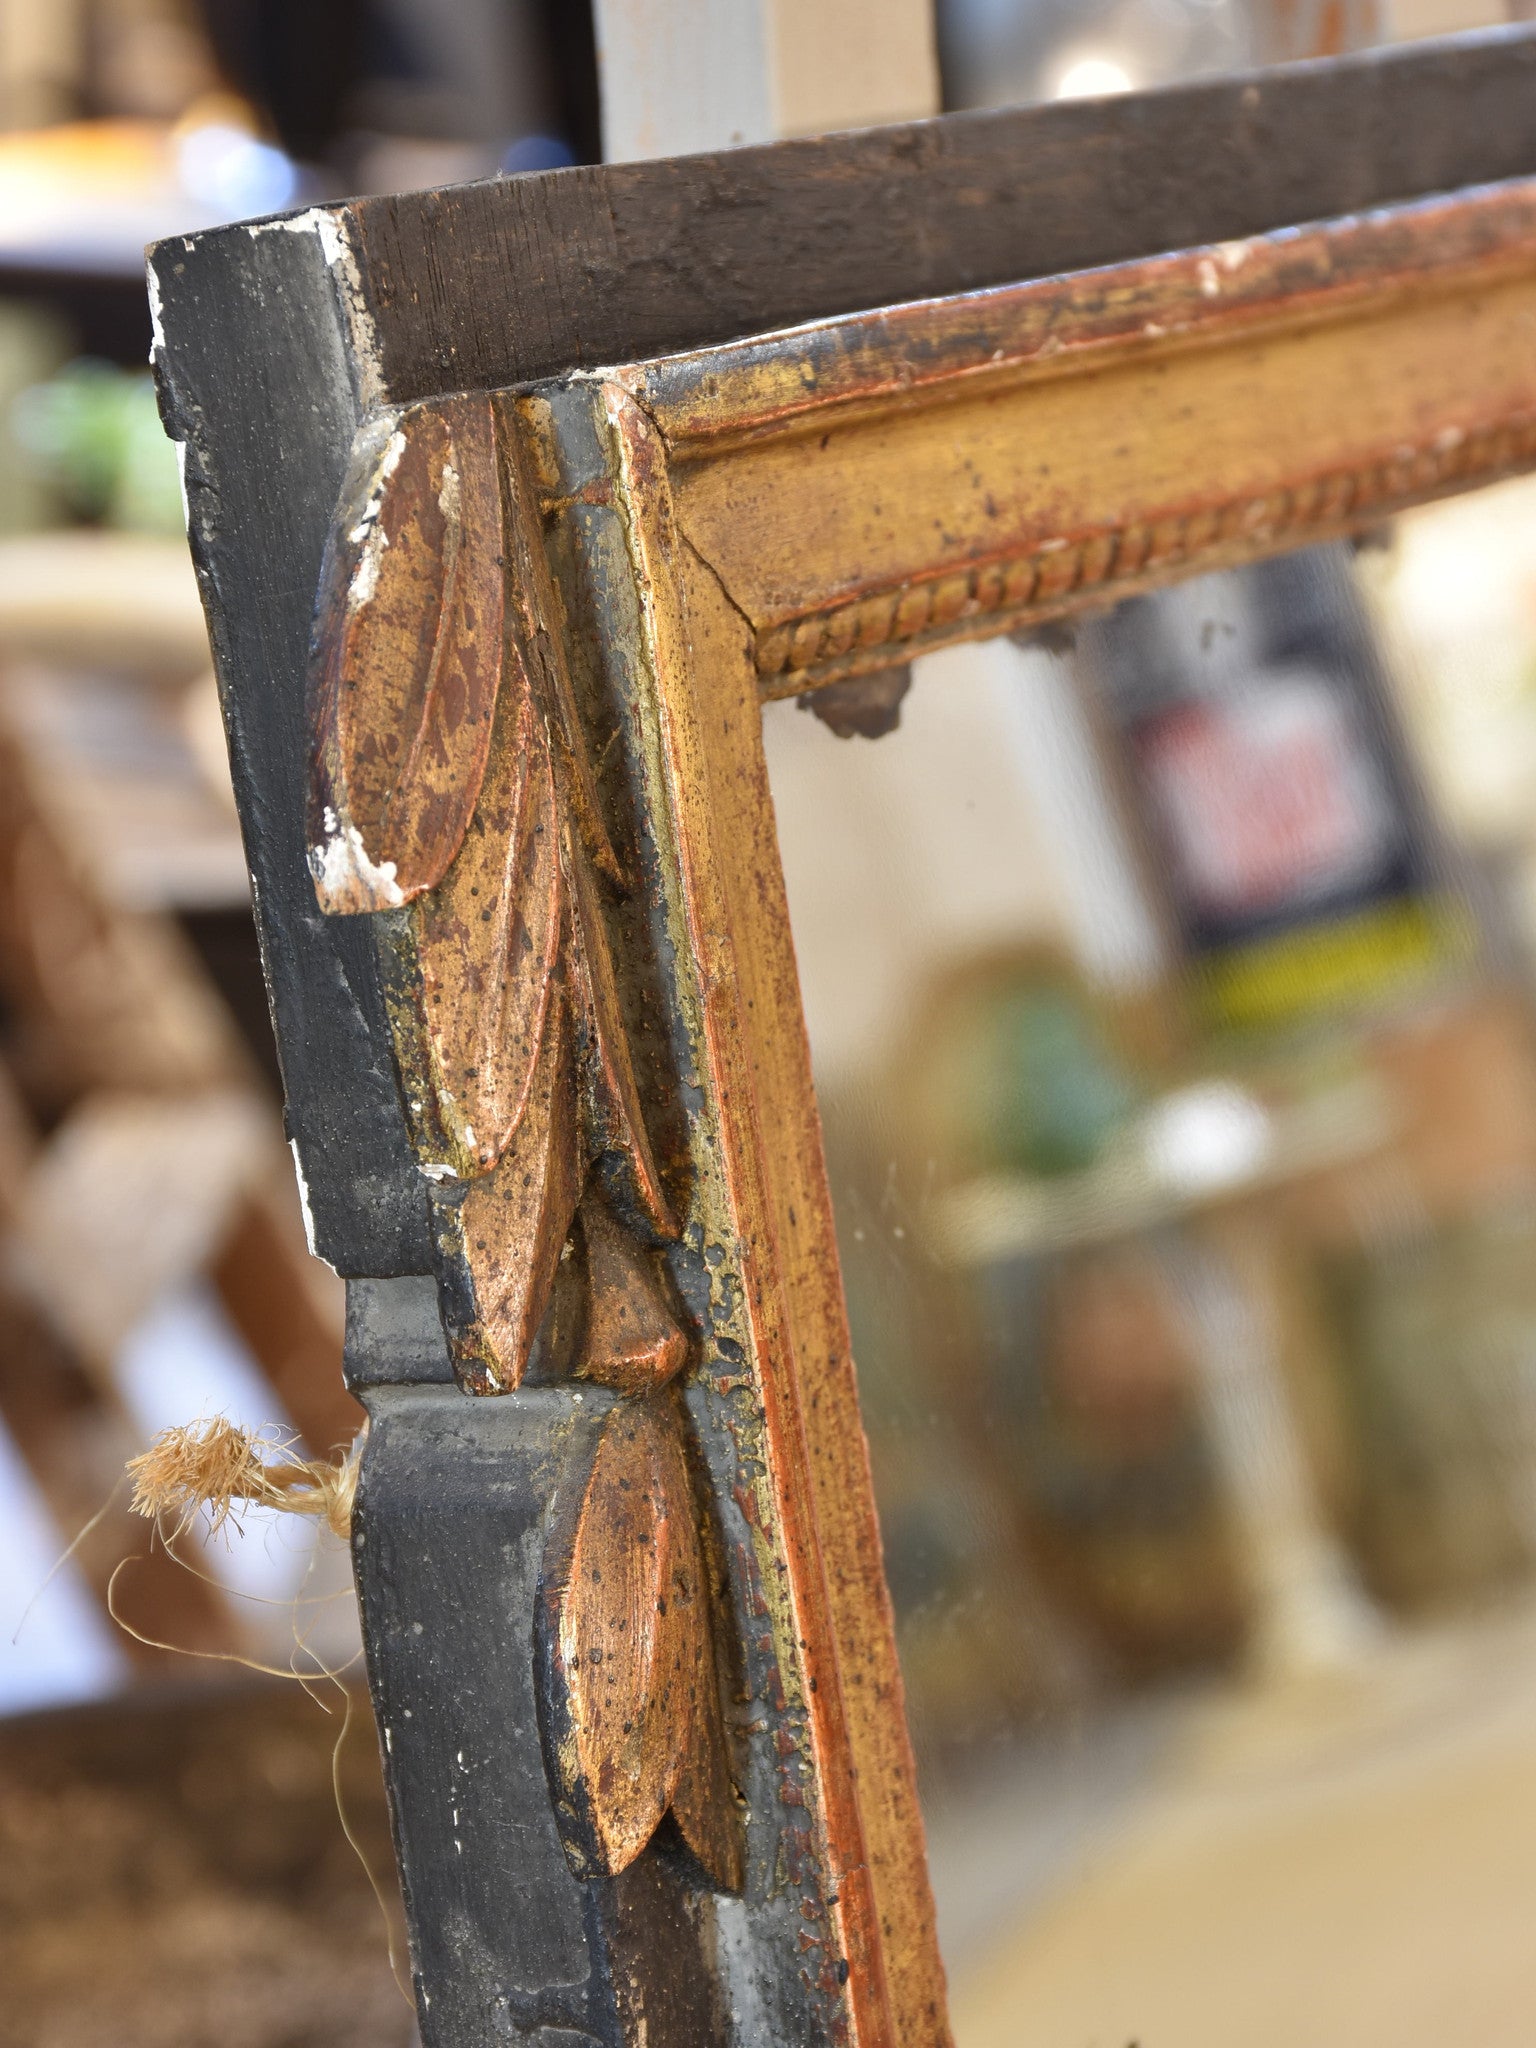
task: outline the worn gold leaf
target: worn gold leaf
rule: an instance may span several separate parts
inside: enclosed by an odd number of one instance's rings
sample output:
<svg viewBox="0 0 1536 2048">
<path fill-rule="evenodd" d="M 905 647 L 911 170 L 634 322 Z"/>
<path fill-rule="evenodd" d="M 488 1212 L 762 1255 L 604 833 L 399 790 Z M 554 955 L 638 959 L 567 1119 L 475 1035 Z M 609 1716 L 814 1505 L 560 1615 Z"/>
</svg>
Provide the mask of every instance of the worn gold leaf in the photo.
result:
<svg viewBox="0 0 1536 2048">
<path fill-rule="evenodd" d="M 505 1153 L 492 1171 L 467 1182 L 435 1184 L 432 1196 L 445 1322 L 461 1383 L 478 1393 L 506 1393 L 521 1383 L 580 1196 L 583 1179 L 570 1023 L 564 990 L 558 988 L 552 1000 L 526 1107 Z"/>
<path fill-rule="evenodd" d="M 528 1108 L 566 940 L 567 914 L 552 758 L 539 711 L 513 668 L 502 694 L 487 774 L 463 846 L 444 880 L 405 912 L 388 977 L 413 1138 L 424 1170 L 434 1177 L 476 1178 L 497 1164 Z"/>
<path fill-rule="evenodd" d="M 488 398 L 471 396 L 433 402 L 373 421 L 360 434 L 322 572 L 310 700 L 312 759 L 307 822 L 308 857 L 322 909 L 345 914 L 398 907 L 439 883 L 462 842 L 484 774 L 502 665 L 504 628 L 503 517 L 494 417 Z"/>
<path fill-rule="evenodd" d="M 591 1163 L 628 1182 L 626 1205 L 661 1236 L 676 1233 L 646 1132 L 609 950 L 602 889 L 620 885 L 577 715 L 533 490 L 514 414 L 492 398 L 468 396 L 410 408 L 364 429 L 330 558 L 318 625 L 310 824 L 317 899 L 328 912 L 378 911 L 381 967 L 406 1115 L 419 1167 L 429 1181 L 444 1312 L 462 1382 L 477 1391 L 502 1391 L 520 1384 Z M 607 1286 L 591 1325 L 593 1375 L 627 1385 L 656 1384 L 680 1366 L 686 1345 L 640 1252 L 630 1249 L 632 1307 Z"/>
<path fill-rule="evenodd" d="M 666 1383 L 680 1370 L 687 1357 L 687 1338 L 664 1295 L 650 1255 L 614 1220 L 601 1198 L 589 1194 L 580 1212 L 589 1287 L 589 1311 L 579 1367 L 580 1375 L 629 1393 L 643 1392 Z"/>
<path fill-rule="evenodd" d="M 740 1881 L 739 1820 L 727 1769 L 697 1516 L 674 1406 L 665 1400 L 622 1402 L 609 1414 L 573 1524 L 550 1543 L 541 1615 L 546 1746 L 566 1848 L 582 1875 L 619 1873 L 644 1850 L 681 1786 L 687 1785 L 686 1837 L 714 1882 L 728 1886 Z"/>
<path fill-rule="evenodd" d="M 624 1161 L 635 1199 L 658 1233 L 666 1238 L 676 1235 L 676 1225 L 654 1161 L 640 1105 L 597 886 L 587 866 L 578 857 L 572 861 L 573 892 L 580 936 L 573 966 L 590 1037 L 594 1150 L 616 1152 Z"/>
</svg>

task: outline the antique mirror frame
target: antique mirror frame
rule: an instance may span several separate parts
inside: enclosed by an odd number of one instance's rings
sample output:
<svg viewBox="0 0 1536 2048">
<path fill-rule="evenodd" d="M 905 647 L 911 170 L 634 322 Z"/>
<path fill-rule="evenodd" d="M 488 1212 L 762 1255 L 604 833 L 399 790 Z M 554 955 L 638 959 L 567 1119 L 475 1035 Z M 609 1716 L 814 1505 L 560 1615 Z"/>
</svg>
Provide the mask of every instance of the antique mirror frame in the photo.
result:
<svg viewBox="0 0 1536 2048">
<path fill-rule="evenodd" d="M 328 208 L 159 246 L 150 263 L 166 424 L 181 448 L 313 1248 L 349 1278 L 348 1379 L 370 1416 L 353 1545 L 426 2042 L 942 2042 L 944 1993 L 761 736 L 761 705 L 879 672 L 955 640 L 1029 629 L 1189 575 L 1333 537 L 1536 463 L 1536 38 L 1517 32 L 1111 103 L 945 121 L 723 157 L 571 173 Z"/>
</svg>

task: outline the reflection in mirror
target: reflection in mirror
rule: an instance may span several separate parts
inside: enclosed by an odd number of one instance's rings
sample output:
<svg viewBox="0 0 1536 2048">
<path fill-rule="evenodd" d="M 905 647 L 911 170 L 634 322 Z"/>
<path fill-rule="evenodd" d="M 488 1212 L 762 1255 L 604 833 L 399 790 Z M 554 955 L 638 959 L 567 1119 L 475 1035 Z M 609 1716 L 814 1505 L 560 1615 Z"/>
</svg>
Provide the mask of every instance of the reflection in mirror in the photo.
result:
<svg viewBox="0 0 1536 2048">
<path fill-rule="evenodd" d="M 1527 2042 L 1529 1921 L 1536 1904 L 1536 1725 L 1536 1015 L 1536 483 L 1522 480 L 1418 512 L 1365 540 L 1191 581 L 1024 646 L 1002 639 L 925 659 L 885 736 L 770 704 L 764 726 L 960 2048 L 1082 2042 L 1325 2048 Z"/>
</svg>

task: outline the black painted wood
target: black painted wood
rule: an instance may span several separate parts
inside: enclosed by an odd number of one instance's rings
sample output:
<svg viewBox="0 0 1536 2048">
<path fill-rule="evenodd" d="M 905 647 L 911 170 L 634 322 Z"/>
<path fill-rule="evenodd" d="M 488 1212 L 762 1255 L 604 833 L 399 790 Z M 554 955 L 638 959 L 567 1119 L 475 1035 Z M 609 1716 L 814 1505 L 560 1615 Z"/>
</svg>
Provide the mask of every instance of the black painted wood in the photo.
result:
<svg viewBox="0 0 1536 2048">
<path fill-rule="evenodd" d="M 348 210 L 387 392 L 398 401 L 447 389 L 510 383 L 692 346 L 899 300 L 963 291 L 1240 236 L 1450 188 L 1536 172 L 1536 36 L 1513 30 L 1118 99 L 983 113 L 660 163 L 592 167 L 357 203 Z"/>
<path fill-rule="evenodd" d="M 160 245 L 153 257 L 151 298 L 158 302 L 156 354 L 164 424 L 181 447 L 190 543 L 202 590 L 219 681 L 285 1093 L 287 1122 L 307 1191 L 314 1249 L 344 1274 L 386 1274 L 429 1270 L 426 1207 L 402 1122 L 378 985 L 373 938 L 364 921 L 322 917 L 305 864 L 303 826 L 308 754 L 304 695 L 311 617 L 321 560 L 358 414 L 330 272 L 313 234 L 239 232 Z"/>
<path fill-rule="evenodd" d="M 428 1280 L 355 1281 L 349 1291 L 348 1376 L 369 1414 L 369 1434 L 352 1530 L 369 1679 L 379 1730 L 424 2048 L 474 2048 L 506 2040 L 553 2048 L 587 2039 L 608 2048 L 667 2043 L 708 2048 L 731 2039 L 728 1984 L 748 1980 L 719 1950 L 715 1898 L 692 1880 L 686 1852 L 671 1831 L 622 1876 L 584 1884 L 573 1875 L 555 1826 L 540 1740 L 532 1622 L 552 1515 L 584 1488 L 602 1424 L 618 1396 L 598 1387 L 535 1387 L 514 1400 L 474 1401 L 455 1387 L 441 1330 L 423 1314 Z"/>
<path fill-rule="evenodd" d="M 531 1630 L 548 1508 L 571 1467 L 582 1484 L 608 1397 L 573 1401 L 571 1389 L 541 1389 L 514 1400 L 475 1403 L 449 1384 L 363 1388 L 371 1432 L 353 1534 L 371 1689 L 380 1730 L 425 2048 L 526 2040 L 546 2047 L 582 2034 L 620 2048 L 592 1889 L 573 1877 L 554 1823 L 539 1740 Z"/>
</svg>

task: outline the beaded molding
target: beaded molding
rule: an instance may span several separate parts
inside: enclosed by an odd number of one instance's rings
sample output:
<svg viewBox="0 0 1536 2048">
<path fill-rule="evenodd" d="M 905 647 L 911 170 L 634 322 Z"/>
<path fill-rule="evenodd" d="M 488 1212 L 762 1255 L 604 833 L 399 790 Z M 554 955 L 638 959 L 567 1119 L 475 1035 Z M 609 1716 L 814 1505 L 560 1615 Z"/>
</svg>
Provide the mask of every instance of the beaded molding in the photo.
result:
<svg viewBox="0 0 1536 2048">
<path fill-rule="evenodd" d="M 1041 542 L 1025 553 L 894 584 L 759 630 L 754 655 L 766 697 L 786 696 L 894 662 L 975 632 L 977 620 L 1022 621 L 1082 608 L 1079 593 L 1155 583 L 1173 569 L 1210 557 L 1213 568 L 1271 548 L 1279 538 L 1302 544 L 1429 499 L 1448 489 L 1517 472 L 1536 461 L 1535 414 L 1472 430 L 1447 429 L 1422 446 L 1398 449 L 1385 459 L 1330 472 L 1267 493 Z"/>
</svg>

